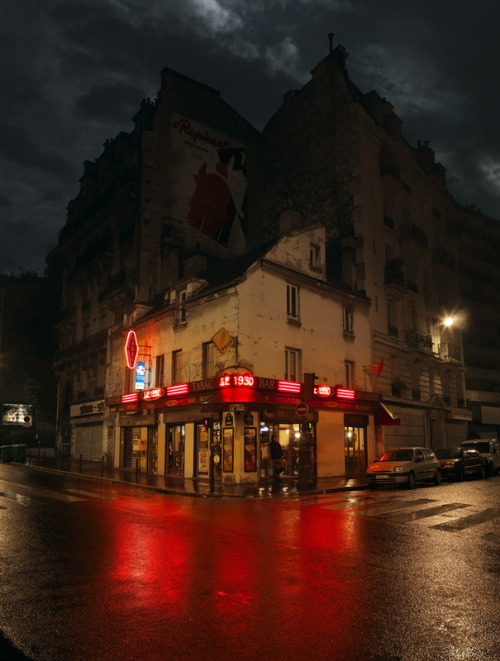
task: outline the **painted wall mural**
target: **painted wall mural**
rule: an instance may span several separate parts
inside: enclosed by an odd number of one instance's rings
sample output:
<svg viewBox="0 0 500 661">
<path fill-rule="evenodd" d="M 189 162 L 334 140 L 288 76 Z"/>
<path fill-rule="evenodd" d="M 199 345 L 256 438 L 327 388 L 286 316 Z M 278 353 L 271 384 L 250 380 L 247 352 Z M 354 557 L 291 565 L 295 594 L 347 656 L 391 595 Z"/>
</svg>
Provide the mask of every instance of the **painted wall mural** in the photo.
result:
<svg viewBox="0 0 500 661">
<path fill-rule="evenodd" d="M 180 159 L 184 177 L 188 174 L 184 168 L 189 168 L 189 179 L 184 179 L 186 187 L 182 202 L 184 209 L 179 208 L 180 215 L 185 217 L 191 225 L 221 244 L 229 246 L 245 239 L 247 234 L 246 201 L 247 178 L 245 149 L 239 145 L 232 145 L 227 137 L 215 134 L 210 130 L 182 117 L 173 119 L 174 134 L 182 140 L 182 155 Z"/>
</svg>

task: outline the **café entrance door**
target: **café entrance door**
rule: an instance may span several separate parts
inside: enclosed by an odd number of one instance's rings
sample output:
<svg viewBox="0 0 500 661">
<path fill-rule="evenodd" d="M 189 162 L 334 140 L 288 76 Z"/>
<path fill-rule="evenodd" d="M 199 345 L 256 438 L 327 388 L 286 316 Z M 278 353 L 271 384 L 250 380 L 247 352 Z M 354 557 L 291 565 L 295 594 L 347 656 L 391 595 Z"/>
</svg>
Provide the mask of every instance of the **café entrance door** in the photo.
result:
<svg viewBox="0 0 500 661">
<path fill-rule="evenodd" d="M 351 416 L 345 415 L 344 437 L 345 457 L 345 469 L 346 475 L 357 475 L 365 473 L 367 465 L 366 429 L 368 422 L 368 417 L 363 415 Z"/>
</svg>

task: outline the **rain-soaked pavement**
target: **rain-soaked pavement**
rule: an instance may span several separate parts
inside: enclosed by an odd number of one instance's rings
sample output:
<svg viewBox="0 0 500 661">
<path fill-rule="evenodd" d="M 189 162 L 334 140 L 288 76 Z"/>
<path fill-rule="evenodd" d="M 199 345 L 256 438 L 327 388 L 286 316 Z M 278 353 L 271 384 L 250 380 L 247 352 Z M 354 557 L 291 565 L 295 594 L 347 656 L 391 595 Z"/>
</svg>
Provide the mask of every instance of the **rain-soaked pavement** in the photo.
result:
<svg viewBox="0 0 500 661">
<path fill-rule="evenodd" d="M 500 478 L 419 487 L 414 491 L 395 489 L 301 493 L 264 498 L 205 498 L 165 494 L 141 487 L 33 470 L 28 467 L 0 463 L 0 659 L 22 659 L 74 661 L 93 660 L 294 659 L 393 661 L 499 660 Z"/>
</svg>

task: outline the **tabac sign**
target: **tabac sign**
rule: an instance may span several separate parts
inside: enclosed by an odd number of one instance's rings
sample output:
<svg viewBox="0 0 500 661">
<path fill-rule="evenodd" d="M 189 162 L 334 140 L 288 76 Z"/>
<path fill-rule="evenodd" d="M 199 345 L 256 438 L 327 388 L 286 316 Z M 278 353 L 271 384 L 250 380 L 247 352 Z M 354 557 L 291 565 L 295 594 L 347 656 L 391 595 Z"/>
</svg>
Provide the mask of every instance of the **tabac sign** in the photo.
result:
<svg viewBox="0 0 500 661">
<path fill-rule="evenodd" d="M 128 369 L 134 369 L 138 355 L 139 351 L 139 347 L 135 331 L 131 330 L 128 333 L 125 344 L 125 353 Z"/>
</svg>

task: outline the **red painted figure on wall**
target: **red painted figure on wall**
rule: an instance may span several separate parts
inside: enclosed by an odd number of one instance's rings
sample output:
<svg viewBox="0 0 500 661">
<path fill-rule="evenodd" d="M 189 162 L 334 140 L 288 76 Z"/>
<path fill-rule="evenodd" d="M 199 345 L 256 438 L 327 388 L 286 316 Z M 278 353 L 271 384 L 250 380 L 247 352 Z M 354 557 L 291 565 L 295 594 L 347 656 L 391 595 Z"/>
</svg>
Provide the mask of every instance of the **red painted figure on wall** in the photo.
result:
<svg viewBox="0 0 500 661">
<path fill-rule="evenodd" d="M 227 167 L 220 161 L 215 165 L 216 173 L 207 172 L 207 162 L 201 166 L 197 174 L 193 175 L 196 183 L 196 188 L 189 203 L 188 219 L 191 224 L 201 230 L 206 234 L 217 241 L 226 242 L 229 234 L 230 228 L 235 216 L 235 210 L 227 180 Z"/>
</svg>

